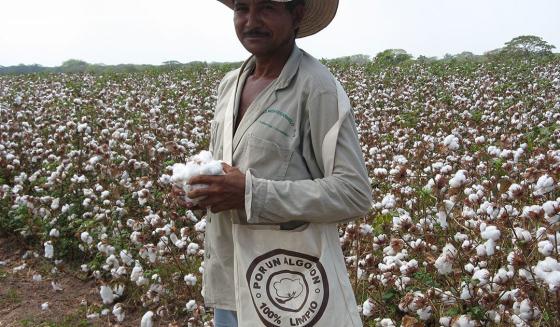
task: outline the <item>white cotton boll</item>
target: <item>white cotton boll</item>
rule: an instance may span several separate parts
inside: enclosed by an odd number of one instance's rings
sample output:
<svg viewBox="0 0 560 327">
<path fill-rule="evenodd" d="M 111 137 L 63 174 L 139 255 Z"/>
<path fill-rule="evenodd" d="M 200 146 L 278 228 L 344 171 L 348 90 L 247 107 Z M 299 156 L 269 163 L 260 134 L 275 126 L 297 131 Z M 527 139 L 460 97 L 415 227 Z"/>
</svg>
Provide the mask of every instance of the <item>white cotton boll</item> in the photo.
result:
<svg viewBox="0 0 560 327">
<path fill-rule="evenodd" d="M 42 275 L 38 274 L 34 274 L 32 277 L 32 280 L 36 282 L 41 282 L 42 280 Z"/>
<path fill-rule="evenodd" d="M 60 232 L 56 229 L 55 230 L 54 228 L 50 230 L 49 235 L 51 237 L 55 237 L 55 238 L 60 236 Z"/>
<path fill-rule="evenodd" d="M 542 206 L 543 211 L 544 210 L 545 214 L 545 218 L 549 223 L 554 224 L 558 222 L 560 222 L 560 202 L 556 201 L 546 201 Z"/>
<path fill-rule="evenodd" d="M 99 318 L 100 314 L 99 316 L 99 313 L 90 313 L 92 314 L 87 314 L 86 317 L 86 319 L 90 320 L 94 320 Z"/>
<path fill-rule="evenodd" d="M 133 269 L 130 275 L 130 279 L 132 282 L 136 282 L 138 284 L 139 279 L 142 277 L 143 277 L 143 268 L 137 263 Z"/>
<path fill-rule="evenodd" d="M 211 152 L 206 150 L 202 150 L 201 152 L 194 156 L 193 156 L 192 160 L 201 163 L 208 163 L 213 161 L 213 157 Z"/>
<path fill-rule="evenodd" d="M 498 230 L 496 226 L 495 226 L 489 225 L 491 226 L 487 226 L 483 231 L 481 227 L 481 237 L 486 240 L 490 240 L 497 241 L 500 237 L 501 233 L 500 230 Z"/>
<path fill-rule="evenodd" d="M 190 243 L 187 247 L 187 254 L 189 255 L 193 255 L 197 253 L 199 249 L 199 245 L 196 243 Z"/>
<path fill-rule="evenodd" d="M 189 275 L 185 275 L 184 278 L 185 283 L 189 286 L 193 286 L 196 285 L 197 279 L 193 274 L 187 274 Z"/>
<path fill-rule="evenodd" d="M 534 188 L 534 194 L 537 195 L 543 195 L 555 189 L 554 182 L 553 178 L 548 175 L 543 175 L 538 179 L 536 184 Z"/>
<path fill-rule="evenodd" d="M 452 272 L 452 264 L 457 251 L 452 244 L 447 244 L 443 249 L 441 254 L 433 265 L 437 268 L 439 274 L 445 275 Z"/>
<path fill-rule="evenodd" d="M 440 211 L 436 214 L 437 220 L 439 224 L 443 229 L 447 229 L 448 225 L 447 220 L 447 215 L 445 212 L 441 211 Z"/>
<path fill-rule="evenodd" d="M 374 176 L 379 177 L 387 176 L 388 172 L 387 169 L 383 168 L 375 168 L 373 171 Z"/>
<path fill-rule="evenodd" d="M 455 175 L 449 182 L 450 187 L 453 188 L 458 188 L 464 185 L 467 181 L 466 175 L 466 171 L 464 170 L 459 170 Z"/>
<path fill-rule="evenodd" d="M 374 305 L 373 301 L 370 299 L 368 299 L 363 303 L 362 308 L 362 314 L 367 317 L 371 317 L 373 315 Z"/>
<path fill-rule="evenodd" d="M 452 327 L 474 327 L 476 326 L 476 322 L 470 319 L 470 317 L 466 315 L 461 315 L 457 320 L 453 322 Z"/>
<path fill-rule="evenodd" d="M 496 244 L 494 240 L 490 239 L 484 243 L 485 251 L 485 252 L 487 256 L 491 256 L 494 255 L 496 247 Z"/>
<path fill-rule="evenodd" d="M 113 291 L 110 287 L 106 285 L 102 285 L 100 288 L 100 295 L 102 299 L 104 304 L 108 305 L 113 303 L 114 299 L 114 296 Z"/>
<path fill-rule="evenodd" d="M 445 174 L 450 173 L 453 169 L 451 165 L 443 165 L 445 166 L 441 167 L 440 172 L 441 174 Z"/>
<path fill-rule="evenodd" d="M 548 256 L 552 255 L 554 248 L 554 246 L 552 242 L 548 240 L 543 240 L 538 243 L 538 249 L 539 253 L 543 254 L 544 256 Z"/>
<path fill-rule="evenodd" d="M 178 248 L 183 248 L 186 244 L 186 242 L 184 240 L 180 239 L 174 234 L 176 233 L 171 233 L 170 236 L 170 238 L 174 245 Z"/>
<path fill-rule="evenodd" d="M 187 302 L 185 306 L 186 310 L 190 312 L 196 309 L 197 305 L 195 300 L 191 299 L 191 300 Z"/>
<path fill-rule="evenodd" d="M 360 234 L 366 236 L 364 235 L 369 235 L 373 233 L 373 227 L 371 225 L 367 224 L 360 224 L 359 230 Z"/>
<path fill-rule="evenodd" d="M 202 220 L 195 224 L 195 231 L 203 233 L 204 231 L 205 233 L 207 223 L 206 220 L 207 219 L 202 219 Z"/>
<path fill-rule="evenodd" d="M 382 327 L 396 327 L 395 323 L 392 319 L 388 318 L 383 318 L 385 319 L 381 319 L 377 325 L 377 326 Z"/>
<path fill-rule="evenodd" d="M 51 209 L 55 210 L 59 207 L 60 201 L 60 199 L 59 198 L 55 198 L 52 202 L 51 205 Z"/>
<path fill-rule="evenodd" d="M 44 247 L 45 255 L 43 255 L 47 258 L 53 258 L 54 254 L 54 248 L 51 242 L 52 241 L 48 241 L 44 243 Z"/>
<path fill-rule="evenodd" d="M 125 312 L 123 307 L 121 303 L 118 303 L 113 306 L 112 313 L 116 318 L 118 322 L 120 322 L 124 321 L 125 316 Z"/>
<path fill-rule="evenodd" d="M 462 282 L 461 287 L 460 299 L 463 300 L 467 300 L 471 299 L 473 291 L 472 289 L 472 285 Z"/>
<path fill-rule="evenodd" d="M 548 284 L 550 291 L 554 291 L 560 289 L 560 263 L 555 259 L 551 257 L 546 257 L 543 261 L 539 261 L 536 266 L 534 270 L 536 276 L 543 281 Z"/>
<path fill-rule="evenodd" d="M 53 281 L 52 280 L 51 285 L 54 291 L 62 291 L 63 289 L 63 287 L 57 282 Z"/>
<path fill-rule="evenodd" d="M 473 280 L 477 280 L 479 281 L 479 285 L 484 285 L 488 283 L 490 276 L 490 274 L 488 270 L 486 269 L 481 269 L 476 271 L 475 271 L 472 277 Z"/>
<path fill-rule="evenodd" d="M 140 327 L 153 327 L 153 320 L 152 320 L 154 313 L 151 311 L 147 311 L 142 317 L 140 325 Z"/>
<path fill-rule="evenodd" d="M 510 199 L 514 199 L 520 195 L 522 193 L 523 189 L 521 185 L 513 183 L 513 184 L 510 185 L 507 192 Z"/>
<path fill-rule="evenodd" d="M 125 265 L 130 266 L 133 262 L 133 260 L 130 254 L 129 255 L 127 250 L 121 250 L 120 252 L 120 256 L 121 260 Z"/>
<path fill-rule="evenodd" d="M 41 304 L 41 308 L 44 312 L 44 310 L 48 310 L 49 308 L 49 302 L 46 302 Z"/>
<path fill-rule="evenodd" d="M 456 150 L 459 149 L 459 138 L 454 135 L 451 134 L 451 135 L 446 136 L 444 140 L 443 141 L 443 145 L 445 145 L 448 149 L 452 150 Z"/>
<path fill-rule="evenodd" d="M 547 201 L 542 205 L 542 209 L 544 210 L 547 215 L 552 216 L 560 212 L 560 202 L 556 201 Z"/>
<path fill-rule="evenodd" d="M 224 174 L 222 164 L 220 161 L 212 161 L 201 165 L 200 171 L 201 175 L 220 175 Z"/>
<path fill-rule="evenodd" d="M 432 307 L 428 306 L 428 307 L 421 308 L 417 310 L 416 309 L 416 313 L 421 320 L 425 321 L 432 317 Z"/>
<path fill-rule="evenodd" d="M 81 233 L 80 237 L 83 242 L 88 244 L 88 245 L 93 243 L 93 239 L 89 234 L 87 231 Z"/>
<path fill-rule="evenodd" d="M 533 309 L 531 303 L 528 299 L 526 299 L 520 302 L 518 301 L 514 302 L 513 306 L 513 310 L 515 314 L 519 316 L 523 321 L 527 322 L 537 317 L 540 313 L 538 309 L 536 308 Z"/>
<path fill-rule="evenodd" d="M 512 241 L 514 244 L 518 242 L 518 241 L 523 242 L 528 242 L 532 240 L 532 236 L 531 236 L 530 232 L 522 228 L 516 227 L 514 229 L 514 236 L 512 239 Z"/>
<path fill-rule="evenodd" d="M 445 317 L 440 317 L 439 322 L 441 326 L 445 327 L 449 327 L 451 322 L 451 320 L 452 318 L 448 316 L 443 316 Z"/>
<path fill-rule="evenodd" d="M 394 195 L 390 194 L 388 194 L 383 198 L 381 203 L 384 208 L 389 209 L 394 208 L 396 204 L 396 200 Z"/>
</svg>

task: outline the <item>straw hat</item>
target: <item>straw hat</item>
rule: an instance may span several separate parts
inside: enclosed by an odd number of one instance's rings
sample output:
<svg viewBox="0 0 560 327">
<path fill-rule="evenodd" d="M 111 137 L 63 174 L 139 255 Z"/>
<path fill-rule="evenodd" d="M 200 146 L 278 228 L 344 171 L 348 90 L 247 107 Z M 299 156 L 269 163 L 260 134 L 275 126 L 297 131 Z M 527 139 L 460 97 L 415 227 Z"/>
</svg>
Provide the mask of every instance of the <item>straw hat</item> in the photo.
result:
<svg viewBox="0 0 560 327">
<path fill-rule="evenodd" d="M 333 19 L 336 13 L 339 0 L 304 0 L 306 9 L 305 15 L 300 25 L 298 33 L 296 37 L 301 38 L 315 34 L 325 28 Z M 218 0 L 227 6 L 233 9 L 234 0 Z M 271 0 L 278 2 L 288 2 L 292 0 Z"/>
</svg>

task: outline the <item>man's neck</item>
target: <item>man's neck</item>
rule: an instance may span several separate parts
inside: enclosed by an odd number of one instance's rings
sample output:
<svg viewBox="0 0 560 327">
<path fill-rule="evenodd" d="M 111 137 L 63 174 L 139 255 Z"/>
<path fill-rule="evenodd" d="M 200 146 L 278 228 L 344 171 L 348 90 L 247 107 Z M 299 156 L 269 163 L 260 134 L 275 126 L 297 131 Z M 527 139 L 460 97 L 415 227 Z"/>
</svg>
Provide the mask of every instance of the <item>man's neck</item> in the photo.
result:
<svg viewBox="0 0 560 327">
<path fill-rule="evenodd" d="M 291 54 L 295 46 L 295 42 L 291 43 L 284 47 L 283 47 L 273 54 L 269 56 L 260 56 L 262 57 L 255 56 L 255 68 L 252 75 L 251 74 L 252 79 L 273 79 L 279 76 L 284 66 Z"/>
</svg>

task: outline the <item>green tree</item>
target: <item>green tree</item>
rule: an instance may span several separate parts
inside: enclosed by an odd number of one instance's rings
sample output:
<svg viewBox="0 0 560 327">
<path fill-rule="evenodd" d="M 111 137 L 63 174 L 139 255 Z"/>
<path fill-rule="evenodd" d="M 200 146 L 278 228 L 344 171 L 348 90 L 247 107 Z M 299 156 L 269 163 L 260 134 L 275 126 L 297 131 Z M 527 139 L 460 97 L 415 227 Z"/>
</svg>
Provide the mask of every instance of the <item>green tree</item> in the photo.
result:
<svg viewBox="0 0 560 327">
<path fill-rule="evenodd" d="M 397 65 L 404 62 L 412 59 L 412 55 L 408 54 L 405 50 L 401 49 L 387 49 L 377 54 L 373 60 L 375 64 L 378 64 L 384 66 Z"/>
<path fill-rule="evenodd" d="M 542 39 L 541 37 L 530 35 L 522 35 L 514 38 L 508 42 L 505 43 L 505 47 L 503 49 L 507 54 L 520 56 L 539 55 L 548 55 L 552 54 L 552 50 L 556 47 L 550 44 Z"/>
</svg>

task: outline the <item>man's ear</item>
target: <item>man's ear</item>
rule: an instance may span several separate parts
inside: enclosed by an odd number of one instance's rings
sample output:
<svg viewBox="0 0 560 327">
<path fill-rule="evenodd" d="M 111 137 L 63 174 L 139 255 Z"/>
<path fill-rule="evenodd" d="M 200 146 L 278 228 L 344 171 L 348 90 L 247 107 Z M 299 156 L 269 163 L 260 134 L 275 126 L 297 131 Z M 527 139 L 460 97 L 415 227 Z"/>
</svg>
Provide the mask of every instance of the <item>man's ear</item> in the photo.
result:
<svg viewBox="0 0 560 327">
<path fill-rule="evenodd" d="M 299 5 L 295 7 L 293 11 L 293 24 L 294 28 L 298 29 L 299 28 L 305 14 L 305 6 L 301 5 Z"/>
</svg>

